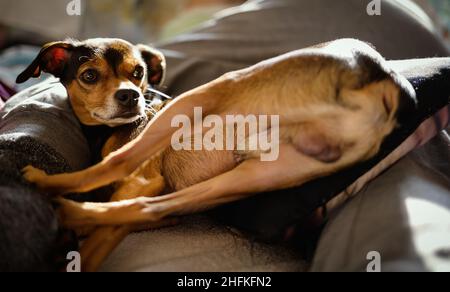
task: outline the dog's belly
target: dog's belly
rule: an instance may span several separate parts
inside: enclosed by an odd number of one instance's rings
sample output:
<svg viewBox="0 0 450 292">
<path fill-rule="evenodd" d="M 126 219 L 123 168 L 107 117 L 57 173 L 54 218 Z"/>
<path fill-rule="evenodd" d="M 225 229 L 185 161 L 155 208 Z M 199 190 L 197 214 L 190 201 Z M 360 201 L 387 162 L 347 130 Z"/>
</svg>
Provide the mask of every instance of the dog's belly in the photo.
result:
<svg viewBox="0 0 450 292">
<path fill-rule="evenodd" d="M 234 151 L 208 151 L 204 150 L 198 151 L 184 151 L 174 151 L 171 147 L 162 154 L 162 174 L 170 191 L 177 191 L 199 183 L 207 180 L 229 171 L 236 167 L 237 163 L 234 156 Z"/>
</svg>

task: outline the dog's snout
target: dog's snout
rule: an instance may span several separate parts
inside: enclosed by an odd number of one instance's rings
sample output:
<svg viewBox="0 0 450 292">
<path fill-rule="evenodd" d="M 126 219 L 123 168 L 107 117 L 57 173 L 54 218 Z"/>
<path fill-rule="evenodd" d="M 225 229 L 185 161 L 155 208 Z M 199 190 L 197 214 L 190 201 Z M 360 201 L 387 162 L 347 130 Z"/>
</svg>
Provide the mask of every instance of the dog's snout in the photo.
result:
<svg viewBox="0 0 450 292">
<path fill-rule="evenodd" d="M 119 104 L 125 106 L 130 107 L 134 107 L 138 105 L 140 95 L 137 91 L 130 89 L 122 89 L 118 91 L 117 91 L 115 95 L 115 97 Z"/>
</svg>

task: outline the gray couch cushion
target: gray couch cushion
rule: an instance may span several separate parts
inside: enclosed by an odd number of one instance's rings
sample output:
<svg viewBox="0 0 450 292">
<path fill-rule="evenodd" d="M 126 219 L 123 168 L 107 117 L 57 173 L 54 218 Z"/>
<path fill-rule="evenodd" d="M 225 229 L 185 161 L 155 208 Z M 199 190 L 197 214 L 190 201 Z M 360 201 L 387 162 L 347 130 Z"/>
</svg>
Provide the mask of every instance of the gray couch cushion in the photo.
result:
<svg viewBox="0 0 450 292">
<path fill-rule="evenodd" d="M 1 139 L 12 141 L 16 143 L 24 139 L 32 140 L 36 145 L 45 145 L 53 149 L 56 155 L 58 155 L 59 164 L 64 165 L 71 171 L 83 169 L 90 165 L 91 161 L 91 154 L 85 137 L 83 134 L 80 123 L 72 111 L 68 98 L 66 90 L 58 80 L 53 77 L 43 82 L 19 93 L 10 99 L 0 114 L 1 119 L 0 123 Z M 37 156 L 42 154 L 41 152 L 33 151 L 28 152 Z M 45 162 L 40 160 L 37 164 L 41 165 Z M 56 171 L 52 166 L 48 171 Z M 21 151 L 20 146 L 14 150 Z"/>
<path fill-rule="evenodd" d="M 207 217 L 198 215 L 184 218 L 180 225 L 159 230 L 133 234 L 126 238 L 103 265 L 102 271 L 113 272 L 121 271 L 172 272 L 277 272 L 299 272 L 308 270 L 308 264 L 303 258 L 303 254 L 291 246 L 280 244 L 266 244 L 255 241 L 237 231 L 215 223 Z"/>
<path fill-rule="evenodd" d="M 59 264 L 64 263 L 66 253 L 76 247 L 73 242 L 68 241 L 59 243 L 60 238 L 66 235 L 60 231 L 55 214 L 49 199 L 35 190 L 22 179 L 21 169 L 30 163 L 51 173 L 58 173 L 81 169 L 89 165 L 90 161 L 90 155 L 86 140 L 81 131 L 80 124 L 72 112 L 67 99 L 67 95 L 62 85 L 54 80 L 49 80 L 17 95 L 8 102 L 5 109 L 0 112 L 0 207 L 0 271 L 48 271 L 60 268 Z"/>
<path fill-rule="evenodd" d="M 440 157 L 441 170 L 436 172 L 436 168 L 421 164 L 425 152 L 429 151 L 429 145 L 417 150 L 372 183 L 346 205 L 333 214 L 321 238 L 311 271 L 327 272 L 332 271 L 366 271 L 369 262 L 367 256 L 369 252 L 375 251 L 381 254 L 381 271 L 450 271 L 450 164 L 448 159 L 450 140 L 443 135 L 431 142 L 435 147 L 437 143 L 448 153 Z M 438 159 L 435 153 L 431 159 Z M 428 156 L 426 164 L 431 161 Z"/>
</svg>

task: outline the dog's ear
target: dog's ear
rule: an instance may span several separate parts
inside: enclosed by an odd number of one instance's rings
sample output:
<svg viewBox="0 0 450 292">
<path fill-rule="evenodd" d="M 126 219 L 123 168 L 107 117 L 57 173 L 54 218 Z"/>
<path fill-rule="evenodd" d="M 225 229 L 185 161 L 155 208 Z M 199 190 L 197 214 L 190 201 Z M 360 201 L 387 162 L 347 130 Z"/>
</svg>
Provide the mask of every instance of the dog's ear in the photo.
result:
<svg viewBox="0 0 450 292">
<path fill-rule="evenodd" d="M 147 64 L 148 76 L 148 83 L 153 86 L 160 86 L 164 81 L 165 74 L 166 70 L 166 61 L 164 55 L 159 51 L 155 49 L 145 45 L 139 44 L 137 47 L 141 53 L 142 57 Z"/>
<path fill-rule="evenodd" d="M 16 82 L 20 84 L 25 82 L 31 78 L 36 78 L 40 76 L 42 71 L 52 74 L 56 77 L 60 77 L 64 70 L 66 64 L 70 58 L 73 47 L 72 43 L 66 42 L 54 42 L 44 45 L 40 52 L 36 58 L 27 69 L 18 76 Z"/>
</svg>

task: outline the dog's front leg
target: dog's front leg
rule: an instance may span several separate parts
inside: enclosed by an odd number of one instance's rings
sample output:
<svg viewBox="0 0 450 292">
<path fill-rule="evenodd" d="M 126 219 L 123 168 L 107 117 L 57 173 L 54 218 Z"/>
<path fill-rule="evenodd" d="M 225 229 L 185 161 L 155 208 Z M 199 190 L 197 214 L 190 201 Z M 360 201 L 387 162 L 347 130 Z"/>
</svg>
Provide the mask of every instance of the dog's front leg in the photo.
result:
<svg viewBox="0 0 450 292">
<path fill-rule="evenodd" d="M 29 165 L 23 169 L 23 174 L 26 180 L 36 185 L 37 187 L 50 193 L 60 194 L 86 192 L 109 184 L 116 181 L 120 180 L 129 175 L 139 167 L 145 161 L 157 155 L 166 148 L 170 146 L 172 134 L 178 129 L 172 127 L 173 118 L 179 115 L 186 116 L 192 120 L 194 116 L 193 107 L 202 107 L 204 113 L 214 112 L 215 107 L 223 103 L 222 99 L 233 92 L 228 85 L 228 77 L 224 77 L 185 94 L 161 111 L 149 124 L 140 136 L 119 150 L 112 153 L 100 163 L 92 167 L 82 171 L 72 173 L 53 175 L 48 175 L 44 172 Z"/>
<path fill-rule="evenodd" d="M 275 161 L 265 162 L 255 159 L 247 160 L 233 170 L 193 186 L 168 195 L 152 198 L 142 198 L 112 203 L 77 203 L 72 201 L 60 199 L 61 207 L 60 212 L 63 225 L 70 228 L 76 228 L 81 226 L 137 224 L 156 222 L 168 216 L 194 213 L 212 208 L 219 205 L 238 200 L 256 193 L 286 188 L 299 185 L 313 178 L 332 171 L 337 167 L 337 163 L 323 163 L 300 153 L 291 145 L 281 145 L 279 159 Z M 280 177 L 280 173 L 285 174 Z"/>
</svg>

